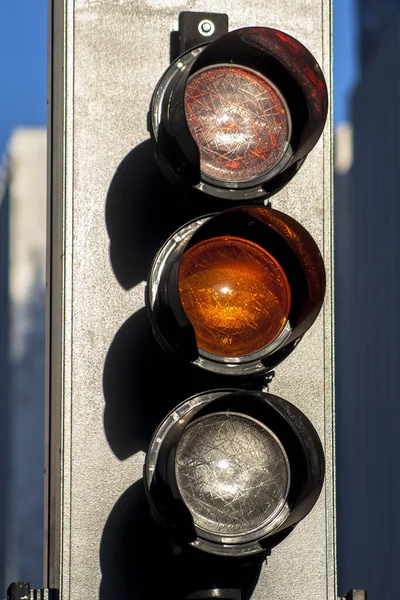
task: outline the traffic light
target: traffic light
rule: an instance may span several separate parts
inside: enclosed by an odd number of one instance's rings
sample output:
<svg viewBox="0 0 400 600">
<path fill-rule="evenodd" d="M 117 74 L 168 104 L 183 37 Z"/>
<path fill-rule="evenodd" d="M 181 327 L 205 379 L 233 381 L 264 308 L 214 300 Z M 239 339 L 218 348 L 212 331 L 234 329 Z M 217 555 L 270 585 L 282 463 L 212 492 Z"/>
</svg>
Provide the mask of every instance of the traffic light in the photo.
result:
<svg viewBox="0 0 400 600">
<path fill-rule="evenodd" d="M 212 555 L 241 558 L 264 555 L 284 539 L 314 506 L 323 485 L 325 460 L 319 436 L 307 417 L 286 400 L 258 390 L 248 379 L 268 372 L 287 357 L 316 319 L 324 299 L 326 281 L 322 256 L 310 233 L 290 215 L 265 205 L 266 199 L 292 179 L 321 134 L 327 117 L 327 88 L 320 67 L 307 49 L 291 36 L 270 28 L 251 27 L 233 31 L 179 56 L 166 71 L 153 92 L 148 121 L 157 162 L 172 182 L 243 206 L 198 216 L 180 227 L 162 246 L 151 265 L 146 291 L 146 301 L 155 337 L 166 352 L 216 374 L 245 379 L 247 389 L 205 390 L 173 408 L 157 428 L 148 449 L 144 473 L 145 486 L 153 514 L 182 549 L 189 545 Z M 202 594 L 219 593 L 219 586 Z"/>
<path fill-rule="evenodd" d="M 311 509 L 319 496 L 324 479 L 324 457 L 321 443 L 313 426 L 301 411 L 281 398 L 263 392 L 236 390 L 216 390 L 200 394 L 187 400 L 174 409 L 158 427 L 149 446 L 144 470 L 145 486 L 155 517 L 170 530 L 172 536 L 180 545 L 186 543 L 212 554 L 242 558 L 264 553 L 282 540 Z"/>
<path fill-rule="evenodd" d="M 168 239 L 157 255 L 151 268 L 146 293 L 147 303 L 156 337 L 166 350 L 188 358 L 195 364 L 205 369 L 219 373 L 246 375 L 266 372 L 283 360 L 315 320 L 322 305 L 325 291 L 325 271 L 321 255 L 315 241 L 303 226 L 288 215 L 277 210 L 260 206 L 247 206 L 228 210 L 187 223 Z"/>
<path fill-rule="evenodd" d="M 329 85 L 329 6 L 312 2 L 228 3 L 227 10 L 233 31 L 228 32 L 226 14 L 181 13 L 178 36 L 169 36 L 178 15 L 173 3 L 148 3 L 137 9 L 131 2 L 103 2 L 55 3 L 52 66 L 52 187 L 49 338 L 48 342 L 49 410 L 47 587 L 60 589 L 60 597 L 136 598 L 262 598 L 278 600 L 336 599 L 335 581 L 331 305 L 331 242 L 330 129 L 324 126 L 328 113 L 328 92 L 319 62 Z M 168 67 L 170 41 L 181 46 Z"/>
<path fill-rule="evenodd" d="M 190 185 L 208 194 L 233 201 L 262 199 L 275 192 L 294 176 L 302 162 L 318 140 L 324 127 L 328 110 L 328 95 L 325 80 L 317 62 L 310 52 L 296 39 L 284 32 L 266 27 L 246 27 L 222 35 L 214 41 L 188 50 L 171 64 L 157 84 L 152 98 L 149 115 L 149 127 L 160 166 L 171 179 L 179 184 Z"/>
</svg>

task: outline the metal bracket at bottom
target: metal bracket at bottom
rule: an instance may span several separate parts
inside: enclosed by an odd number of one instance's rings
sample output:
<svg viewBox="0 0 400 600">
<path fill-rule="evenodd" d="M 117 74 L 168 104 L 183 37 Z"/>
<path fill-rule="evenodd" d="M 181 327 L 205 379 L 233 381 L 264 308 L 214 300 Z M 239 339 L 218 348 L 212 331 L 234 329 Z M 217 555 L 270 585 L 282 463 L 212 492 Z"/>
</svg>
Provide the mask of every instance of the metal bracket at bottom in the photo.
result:
<svg viewBox="0 0 400 600">
<path fill-rule="evenodd" d="M 59 600 L 59 591 L 56 589 L 31 589 L 29 582 L 15 582 L 10 585 L 7 591 L 7 600 Z M 337 600 L 367 600 L 367 592 L 364 590 L 359 590 L 353 589 L 348 592 L 342 597 Z M 212 595 L 191 595 L 190 598 L 206 598 L 210 597 L 227 598 L 233 598 L 236 596 L 224 595 Z"/>
<path fill-rule="evenodd" d="M 31 589 L 29 582 L 15 582 L 10 585 L 7 591 L 7 600 L 59 600 L 59 591 L 56 589 Z"/>
</svg>

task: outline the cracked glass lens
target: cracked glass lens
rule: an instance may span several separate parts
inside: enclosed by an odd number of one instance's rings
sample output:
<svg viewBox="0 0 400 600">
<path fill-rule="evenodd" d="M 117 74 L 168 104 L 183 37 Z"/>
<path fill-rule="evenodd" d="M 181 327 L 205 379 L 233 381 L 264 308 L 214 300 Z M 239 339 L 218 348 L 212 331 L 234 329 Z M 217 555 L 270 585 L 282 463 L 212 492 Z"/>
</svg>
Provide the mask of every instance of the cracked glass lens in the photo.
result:
<svg viewBox="0 0 400 600">
<path fill-rule="evenodd" d="M 175 461 L 175 471 L 178 487 L 183 500 L 190 511 L 196 526 L 208 532 L 223 535 L 242 535 L 267 525 L 283 506 L 286 500 L 289 478 L 287 459 L 283 449 L 269 429 L 259 422 L 247 416 L 231 412 L 211 414 L 200 418 L 186 427 L 178 444 Z"/>
<path fill-rule="evenodd" d="M 233 357 L 251 354 L 267 346 L 279 335 L 287 321 L 290 308 L 290 288 L 285 274 L 278 262 L 265 250 L 256 244 L 247 240 L 231 236 L 224 236 L 202 241 L 185 252 L 182 258 L 179 274 L 179 288 L 181 301 L 186 314 L 194 328 L 198 347 L 206 352 L 220 356 Z"/>
<path fill-rule="evenodd" d="M 286 151 L 290 134 L 290 127 L 287 107 L 282 97 L 269 80 L 249 69 L 233 66 L 214 66 L 199 71 L 189 79 L 185 93 L 185 114 L 189 129 L 199 148 L 200 154 L 200 165 L 202 173 L 214 179 L 235 183 L 250 181 L 257 178 L 272 169 Z"/>
</svg>

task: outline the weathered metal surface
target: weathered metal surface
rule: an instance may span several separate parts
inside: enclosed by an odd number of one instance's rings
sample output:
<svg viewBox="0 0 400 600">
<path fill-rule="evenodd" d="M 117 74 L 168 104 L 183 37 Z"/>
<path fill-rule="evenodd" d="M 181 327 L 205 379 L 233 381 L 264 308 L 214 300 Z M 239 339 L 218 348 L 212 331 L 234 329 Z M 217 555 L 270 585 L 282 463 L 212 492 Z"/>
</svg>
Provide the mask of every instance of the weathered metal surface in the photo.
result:
<svg viewBox="0 0 400 600">
<path fill-rule="evenodd" d="M 162 0 L 53 0 L 51 148 L 52 152 L 50 289 L 48 390 L 51 396 L 49 454 L 49 494 L 47 566 L 47 587 L 60 587 L 63 600 L 127 598 L 144 599 L 138 578 L 148 577 L 135 568 L 135 553 L 129 544 L 140 543 L 135 515 L 140 516 L 142 494 L 140 486 L 144 454 L 151 431 L 169 408 L 194 392 L 190 378 L 164 359 L 153 341 L 143 306 L 144 279 L 155 252 L 175 227 L 183 223 L 185 217 L 169 209 L 180 192 L 161 181 L 153 161 L 146 128 L 146 116 L 153 88 L 169 62 L 169 33 L 176 28 L 179 11 L 190 10 L 229 13 L 231 29 L 249 25 L 277 27 L 297 37 L 316 55 L 330 84 L 330 0 L 285 0 L 241 2 Z M 324 309 L 295 352 L 278 369 L 269 390 L 295 404 L 310 418 L 323 440 L 327 462 L 326 485 L 314 510 L 283 543 L 273 550 L 252 596 L 256 600 L 334 600 L 335 591 L 332 365 L 331 228 L 330 124 L 298 175 L 272 199 L 272 205 L 296 218 L 312 233 L 324 255 L 329 283 Z M 162 558 L 153 555 L 147 569 L 157 578 Z"/>
</svg>

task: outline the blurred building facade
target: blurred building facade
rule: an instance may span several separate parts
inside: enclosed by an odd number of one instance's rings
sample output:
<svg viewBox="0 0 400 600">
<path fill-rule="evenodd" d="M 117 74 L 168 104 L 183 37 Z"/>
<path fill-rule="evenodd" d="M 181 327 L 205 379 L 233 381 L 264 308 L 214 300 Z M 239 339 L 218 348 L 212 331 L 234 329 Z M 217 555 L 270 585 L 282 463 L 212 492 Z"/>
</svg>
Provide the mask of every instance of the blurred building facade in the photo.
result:
<svg viewBox="0 0 400 600">
<path fill-rule="evenodd" d="M 369 63 L 375 56 L 380 46 L 384 43 L 384 39 L 393 25 L 395 26 L 396 21 L 400 14 L 400 0 L 358 0 L 359 28 L 359 43 L 360 47 L 361 69 L 366 68 Z"/>
<path fill-rule="evenodd" d="M 9 266 L 9 198 L 7 182 L 7 167 L 5 161 L 0 166 L 0 412 L 1 416 L 0 423 L 0 480 L 1 484 L 0 503 L 0 593 L 4 591 L 6 551 L 6 517 L 9 477 L 9 399 L 9 356 L 8 352 L 9 344 L 9 295 L 8 288 Z"/>
<path fill-rule="evenodd" d="M 42 586 L 44 457 L 45 303 L 46 188 L 46 134 L 44 129 L 20 129 L 11 137 L 5 166 L 3 170 L 0 209 L 0 303 L 2 308 L 0 326 L 0 399 L 2 410 L 1 441 L 5 447 L 0 459 L 0 469 L 5 488 L 0 509 L 0 559 L 1 595 L 10 581 L 27 580 L 37 587 Z"/>
<path fill-rule="evenodd" d="M 338 511 L 338 559 L 340 591 L 353 587 L 368 589 L 369 600 L 399 600 L 400 590 L 397 573 L 400 553 L 400 513 L 396 505 L 400 490 L 398 471 L 400 459 L 400 398 L 397 374 L 399 370 L 398 341 L 400 334 L 400 261 L 400 238 L 398 234 L 400 218 L 400 151 L 398 141 L 400 126 L 400 88 L 398 77 L 400 62 L 400 2 L 376 1 L 359 1 L 364 9 L 373 8 L 376 14 L 383 9 L 373 43 L 370 29 L 364 29 L 362 21 L 360 43 L 364 53 L 360 77 L 353 98 L 352 112 L 354 157 L 351 170 L 345 173 L 336 168 L 336 359 Z M 360 11 L 361 21 L 366 16 Z"/>
</svg>

